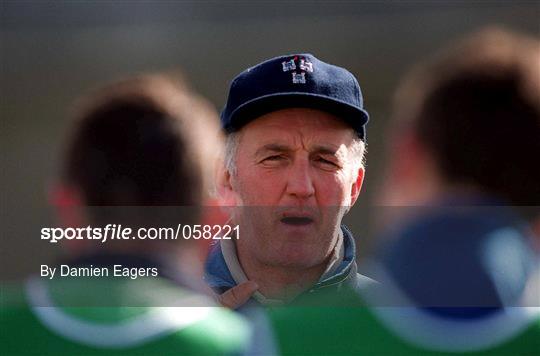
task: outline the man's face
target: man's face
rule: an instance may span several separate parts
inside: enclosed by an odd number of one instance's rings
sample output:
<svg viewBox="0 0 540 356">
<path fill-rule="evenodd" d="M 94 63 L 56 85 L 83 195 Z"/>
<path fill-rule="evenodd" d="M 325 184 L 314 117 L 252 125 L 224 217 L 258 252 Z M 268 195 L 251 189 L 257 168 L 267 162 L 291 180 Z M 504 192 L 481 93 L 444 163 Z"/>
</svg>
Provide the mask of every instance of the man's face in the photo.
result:
<svg viewBox="0 0 540 356">
<path fill-rule="evenodd" d="M 359 193 L 364 173 L 350 149 L 355 136 L 352 129 L 333 115 L 317 110 L 296 108 L 281 110 L 264 115 L 249 123 L 241 130 L 236 155 L 236 173 L 227 178 L 229 188 L 239 207 L 235 215 L 235 222 L 241 225 L 240 237 L 237 243 L 263 264 L 274 266 L 286 266 L 298 268 L 309 268 L 323 263 L 329 255 L 336 241 L 340 223 L 346 207 L 353 205 Z"/>
</svg>

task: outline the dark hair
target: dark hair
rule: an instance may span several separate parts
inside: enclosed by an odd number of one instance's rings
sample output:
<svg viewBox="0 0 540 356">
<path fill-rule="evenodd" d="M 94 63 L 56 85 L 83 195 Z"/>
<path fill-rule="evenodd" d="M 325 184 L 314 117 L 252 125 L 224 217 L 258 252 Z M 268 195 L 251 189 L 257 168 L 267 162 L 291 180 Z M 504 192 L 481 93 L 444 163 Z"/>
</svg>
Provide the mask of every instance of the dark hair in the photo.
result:
<svg viewBox="0 0 540 356">
<path fill-rule="evenodd" d="M 215 135 L 219 133 L 217 116 L 207 103 L 163 77 L 147 76 L 126 80 L 101 89 L 85 99 L 79 106 L 76 123 L 68 145 L 62 171 L 63 183 L 76 187 L 80 191 L 85 204 L 90 206 L 149 205 L 200 205 L 207 186 L 207 179 L 210 148 L 217 148 Z"/>
<path fill-rule="evenodd" d="M 441 176 L 449 183 L 466 183 L 502 199 L 513 205 L 536 205 L 540 203 L 540 165 L 535 162 L 540 151 L 540 45 L 538 41 L 496 30 L 486 30 L 453 47 L 419 66 L 410 75 L 398 92 L 394 115 L 407 119 L 419 140 L 431 153 Z"/>
</svg>

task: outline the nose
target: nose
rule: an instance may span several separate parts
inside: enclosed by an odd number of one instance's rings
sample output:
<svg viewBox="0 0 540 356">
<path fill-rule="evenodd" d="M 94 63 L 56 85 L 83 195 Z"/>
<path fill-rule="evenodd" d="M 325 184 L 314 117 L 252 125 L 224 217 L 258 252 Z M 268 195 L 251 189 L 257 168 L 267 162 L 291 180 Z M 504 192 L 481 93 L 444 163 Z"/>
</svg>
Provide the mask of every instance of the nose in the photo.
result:
<svg viewBox="0 0 540 356">
<path fill-rule="evenodd" d="M 288 177 L 287 184 L 287 194 L 296 198 L 304 200 L 309 198 L 313 196 L 315 192 L 308 159 L 296 159 L 289 167 Z"/>
</svg>

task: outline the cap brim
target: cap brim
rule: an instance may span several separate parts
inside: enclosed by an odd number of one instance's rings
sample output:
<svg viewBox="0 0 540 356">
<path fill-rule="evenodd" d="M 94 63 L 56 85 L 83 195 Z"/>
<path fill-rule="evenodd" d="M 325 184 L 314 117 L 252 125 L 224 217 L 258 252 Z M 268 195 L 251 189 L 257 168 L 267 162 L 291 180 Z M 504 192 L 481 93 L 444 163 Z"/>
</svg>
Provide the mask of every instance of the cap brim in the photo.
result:
<svg viewBox="0 0 540 356">
<path fill-rule="evenodd" d="M 365 139 L 365 130 L 364 125 L 369 121 L 369 114 L 364 110 L 333 98 L 310 93 L 294 92 L 289 93 L 280 93 L 259 97 L 245 103 L 237 108 L 230 116 L 229 125 L 224 128 L 226 132 L 232 132 L 237 131 L 251 121 L 265 114 L 282 109 L 299 107 L 304 108 L 311 108 L 327 112 L 338 117 L 351 126 L 357 133 L 360 138 Z"/>
</svg>

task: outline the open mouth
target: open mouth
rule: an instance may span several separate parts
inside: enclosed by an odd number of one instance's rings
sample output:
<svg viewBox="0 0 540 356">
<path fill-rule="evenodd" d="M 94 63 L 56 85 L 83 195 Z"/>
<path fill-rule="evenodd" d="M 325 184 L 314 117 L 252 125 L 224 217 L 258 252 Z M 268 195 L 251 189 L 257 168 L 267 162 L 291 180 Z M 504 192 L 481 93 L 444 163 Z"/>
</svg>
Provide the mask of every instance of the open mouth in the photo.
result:
<svg viewBox="0 0 540 356">
<path fill-rule="evenodd" d="M 307 225 L 313 223 L 313 219 L 308 217 L 282 217 L 281 222 L 288 225 L 299 226 Z"/>
</svg>

